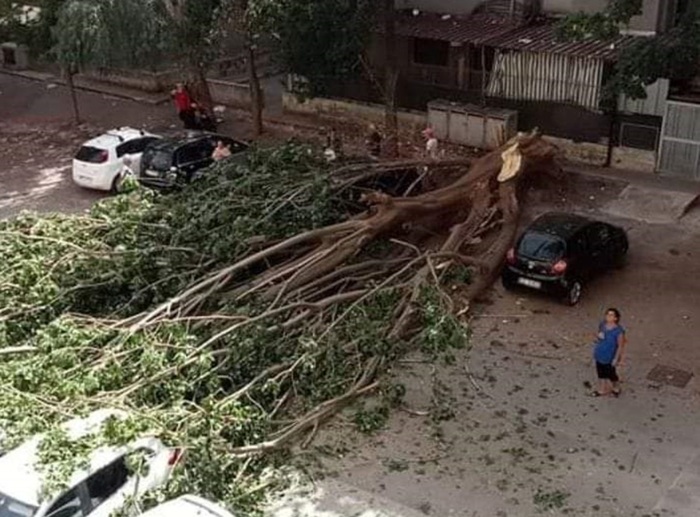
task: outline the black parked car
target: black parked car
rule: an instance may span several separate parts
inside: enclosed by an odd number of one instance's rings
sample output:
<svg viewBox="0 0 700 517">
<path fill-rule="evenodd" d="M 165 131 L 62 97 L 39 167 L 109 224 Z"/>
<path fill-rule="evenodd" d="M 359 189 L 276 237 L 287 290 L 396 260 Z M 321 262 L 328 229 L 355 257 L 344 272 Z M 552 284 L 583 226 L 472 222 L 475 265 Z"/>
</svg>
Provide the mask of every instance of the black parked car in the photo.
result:
<svg viewBox="0 0 700 517">
<path fill-rule="evenodd" d="M 627 235 L 623 229 L 603 222 L 594 221 L 581 216 L 561 213 L 548 213 L 538 218 L 522 235 L 507 255 L 507 262 L 502 273 L 502 281 L 505 288 L 511 290 L 517 287 L 524 287 L 552 294 L 561 298 L 571 305 L 577 304 L 581 297 L 584 284 L 596 275 L 610 269 L 623 266 L 629 245 Z"/>
<path fill-rule="evenodd" d="M 188 183 L 197 178 L 200 171 L 213 163 L 212 154 L 218 141 L 223 141 L 229 148 L 232 155 L 230 160 L 244 155 L 248 148 L 247 144 L 228 137 L 215 134 L 203 133 L 180 138 L 164 138 L 148 146 L 143 153 L 139 181 L 146 186 L 157 188 L 166 188 Z"/>
</svg>

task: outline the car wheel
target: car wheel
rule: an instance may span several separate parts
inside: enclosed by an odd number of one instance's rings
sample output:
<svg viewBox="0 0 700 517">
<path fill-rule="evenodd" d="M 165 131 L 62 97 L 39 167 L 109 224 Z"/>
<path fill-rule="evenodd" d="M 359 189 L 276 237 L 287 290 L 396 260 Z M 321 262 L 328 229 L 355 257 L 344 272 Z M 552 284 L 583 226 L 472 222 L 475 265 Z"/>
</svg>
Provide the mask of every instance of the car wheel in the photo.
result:
<svg viewBox="0 0 700 517">
<path fill-rule="evenodd" d="M 578 304 L 581 298 L 583 291 L 583 286 L 581 282 L 575 279 L 571 284 L 567 293 L 565 302 L 570 306 L 574 306 Z"/>
<path fill-rule="evenodd" d="M 118 174 L 114 179 L 111 187 L 110 192 L 115 195 L 121 193 L 123 189 L 124 178 L 124 174 Z"/>
<path fill-rule="evenodd" d="M 515 290 L 516 286 L 514 282 L 510 279 L 505 276 L 502 276 L 501 279 L 502 284 L 505 290 L 510 291 L 511 291 Z"/>
</svg>

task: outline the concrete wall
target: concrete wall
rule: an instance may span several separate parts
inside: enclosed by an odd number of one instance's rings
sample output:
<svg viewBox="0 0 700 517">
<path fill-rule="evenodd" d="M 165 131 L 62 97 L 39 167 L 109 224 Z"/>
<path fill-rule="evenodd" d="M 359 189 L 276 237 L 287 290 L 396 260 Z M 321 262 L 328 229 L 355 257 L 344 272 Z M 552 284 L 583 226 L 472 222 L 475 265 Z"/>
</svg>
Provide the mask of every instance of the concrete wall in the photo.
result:
<svg viewBox="0 0 700 517">
<path fill-rule="evenodd" d="M 11 42 L 7 42 L 0 45 L 0 65 L 4 68 L 16 70 L 26 70 L 30 65 L 29 50 L 27 46 L 18 44 Z"/>
<path fill-rule="evenodd" d="M 350 118 L 376 124 L 384 124 L 384 108 L 380 105 L 347 100 L 324 98 L 316 98 L 301 102 L 292 94 L 286 92 L 283 96 L 284 110 L 290 113 L 343 119 Z M 599 166 L 604 165 L 607 154 L 607 145 L 601 144 L 575 142 L 569 139 L 550 137 L 546 137 L 560 148 L 565 158 L 570 161 L 580 163 Z M 656 152 L 619 147 L 614 147 L 613 152 L 612 166 L 616 168 L 634 170 L 653 173 L 656 165 Z M 427 112 L 402 110 L 398 114 L 400 129 L 416 133 L 425 127 L 428 121 Z"/>
<path fill-rule="evenodd" d="M 81 74 L 83 76 L 87 78 L 125 87 L 137 89 L 149 92 L 159 92 L 170 91 L 181 76 L 177 71 L 153 72 L 138 70 L 124 70 L 102 69 L 101 70 L 87 71 Z"/>
<path fill-rule="evenodd" d="M 301 101 L 294 95 L 288 93 L 283 93 L 283 107 L 286 112 L 297 114 L 321 116 L 336 118 L 347 118 L 360 119 L 368 123 L 384 124 L 384 109 L 382 105 L 347 100 L 324 98 L 317 98 Z M 427 112 L 399 110 L 398 115 L 399 124 L 402 128 L 417 132 L 425 128 L 427 123 Z"/>
<path fill-rule="evenodd" d="M 248 84 L 238 83 L 223 80 L 213 79 L 209 79 L 208 82 L 214 103 L 235 107 L 248 108 L 251 102 L 251 94 Z"/>
<path fill-rule="evenodd" d="M 596 166 L 604 166 L 607 155 L 607 145 L 599 144 L 575 142 L 572 140 L 546 136 L 546 139 L 557 145 L 562 152 L 564 159 L 573 162 Z M 656 152 L 614 146 L 611 166 L 618 169 L 633 170 L 653 174 L 656 167 Z"/>
</svg>

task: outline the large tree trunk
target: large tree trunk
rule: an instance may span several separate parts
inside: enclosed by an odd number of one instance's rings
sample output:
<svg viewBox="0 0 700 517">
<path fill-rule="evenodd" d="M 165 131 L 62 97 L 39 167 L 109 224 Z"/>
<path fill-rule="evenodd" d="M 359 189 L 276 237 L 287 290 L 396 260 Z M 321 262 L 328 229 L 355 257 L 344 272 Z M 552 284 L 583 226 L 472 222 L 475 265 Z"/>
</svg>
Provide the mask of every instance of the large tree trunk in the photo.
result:
<svg viewBox="0 0 700 517">
<path fill-rule="evenodd" d="M 413 196 L 406 192 L 396 197 L 379 192 L 366 193 L 361 199 L 369 207 L 366 211 L 341 223 L 307 231 L 282 241 L 270 241 L 266 246 L 253 248 L 248 255 L 235 263 L 216 271 L 149 313 L 121 322 L 133 332 L 155 325 L 172 317 L 181 318 L 197 313 L 211 297 L 246 302 L 262 302 L 260 311 L 254 314 L 247 311 L 233 318 L 231 323 L 203 342 L 190 354 L 192 363 L 220 345 L 220 341 L 249 325 L 264 325 L 268 331 L 285 333 L 293 342 L 302 326 L 319 330 L 319 343 L 363 302 L 384 291 L 395 293 L 392 319 L 383 326 L 384 339 L 410 341 L 421 329 L 426 307 L 423 300 L 426 292 L 446 310 L 453 312 L 457 324 L 472 302 L 488 288 L 496 277 L 517 232 L 520 210 L 518 195 L 521 180 L 527 173 L 556 172 L 556 148 L 536 134 L 522 134 L 478 160 L 456 180 L 441 188 Z M 378 352 L 359 368 L 357 380 L 345 395 L 324 402 L 277 433 L 275 439 L 234 449 L 233 454 L 252 455 L 281 447 L 318 425 L 356 397 L 378 387 L 374 379 L 386 357 Z M 407 169 L 422 171 L 428 161 L 420 162 L 374 163 L 361 170 L 345 166 L 331 175 L 339 178 L 339 188 L 346 188 L 349 174 L 357 173 L 359 185 L 373 172 L 405 175 Z M 245 393 L 250 386 L 290 368 L 289 363 L 283 363 L 263 372 L 240 392 Z M 463 164 L 431 161 L 431 166 L 445 175 Z M 366 248 L 381 240 L 383 253 L 380 258 Z M 169 370 L 157 375 L 170 375 Z"/>
<path fill-rule="evenodd" d="M 213 101 L 210 88 L 206 76 L 206 71 L 199 65 L 193 66 L 191 74 L 192 80 L 189 85 L 189 89 L 194 101 L 208 113 L 213 115 Z"/>
<path fill-rule="evenodd" d="M 248 58 L 248 69 L 249 83 L 251 98 L 251 110 L 253 125 L 253 131 L 255 136 L 260 136 L 264 131 L 263 122 L 264 98 L 257 70 L 256 59 L 256 47 L 252 36 L 249 32 L 247 36 Z"/>
<path fill-rule="evenodd" d="M 392 158 L 397 157 L 399 153 L 398 144 L 398 123 L 396 93 L 399 75 L 397 52 L 395 18 L 395 0 L 384 0 L 384 5 L 383 14 L 384 18 L 385 56 L 385 64 L 386 68 L 385 75 L 384 93 L 385 109 L 385 155 Z"/>
<path fill-rule="evenodd" d="M 144 317 L 135 329 L 170 312 L 184 314 L 198 306 L 203 298 L 232 284 L 241 273 L 256 264 L 267 264 L 259 275 L 238 285 L 234 291 L 239 299 L 253 293 L 262 299 L 276 300 L 273 306 L 288 303 L 297 310 L 300 304 L 313 313 L 319 290 L 325 279 L 335 279 L 339 271 L 363 266 L 354 261 L 367 245 L 379 239 L 401 239 L 400 250 L 416 250 L 415 260 L 393 280 L 404 285 L 416 284 L 412 297 L 430 277 L 423 266 L 431 259 L 474 267 L 475 271 L 470 287 L 469 299 L 475 298 L 489 285 L 513 239 L 520 209 L 516 195 L 520 179 L 530 172 L 548 172 L 556 169 L 556 148 L 536 134 L 520 135 L 500 148 L 475 161 L 469 171 L 447 186 L 412 197 L 393 197 L 378 191 L 363 195 L 362 200 L 369 207 L 366 212 L 345 222 L 301 234 L 282 242 L 277 242 L 233 265 L 221 270 Z M 368 285 L 348 281 L 343 294 L 367 292 Z M 475 253 L 472 243 L 489 233 L 492 240 L 485 240 L 486 248 Z M 406 317 L 401 317 L 404 335 L 407 328 Z M 406 163 L 399 163 L 397 169 L 405 173 Z M 289 260 L 280 262 L 279 257 L 292 256 Z M 440 162 L 431 162 L 436 169 L 441 167 Z M 371 260 L 370 270 L 376 270 L 376 264 Z"/>
</svg>

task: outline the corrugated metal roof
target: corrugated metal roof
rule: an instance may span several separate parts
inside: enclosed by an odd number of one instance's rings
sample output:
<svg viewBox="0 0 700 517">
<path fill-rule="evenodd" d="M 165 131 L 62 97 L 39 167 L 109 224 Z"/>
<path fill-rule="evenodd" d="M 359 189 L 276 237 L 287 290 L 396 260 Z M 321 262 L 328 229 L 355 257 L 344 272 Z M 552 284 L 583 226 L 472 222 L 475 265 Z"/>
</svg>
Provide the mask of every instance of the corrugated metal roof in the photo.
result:
<svg viewBox="0 0 700 517">
<path fill-rule="evenodd" d="M 567 55 L 585 58 L 608 60 L 615 60 L 619 51 L 623 48 L 631 44 L 641 36 L 620 35 L 611 40 L 605 41 L 600 40 L 564 41 L 557 39 L 553 21 L 541 21 L 534 24 L 527 25 L 493 37 L 483 43 L 497 48 L 524 51 L 536 53 L 543 53 Z"/>
<path fill-rule="evenodd" d="M 415 15 L 410 11 L 402 11 L 397 15 L 396 26 L 397 35 L 405 37 L 423 38 L 458 43 L 470 43 L 476 45 L 485 45 L 503 49 L 517 50 L 540 53 L 567 55 L 585 58 L 600 59 L 611 61 L 616 59 L 619 51 L 644 36 L 620 35 L 609 41 L 596 40 L 574 41 L 562 41 L 556 38 L 555 20 L 539 20 L 526 25 L 521 21 L 504 16 L 482 13 L 465 16 L 433 14 L 421 12 Z M 376 27 L 377 31 L 383 32 L 383 27 L 380 22 Z"/>
<path fill-rule="evenodd" d="M 512 30 L 518 26 L 516 22 L 505 17 L 486 14 L 477 14 L 469 16 L 442 15 L 430 13 L 420 13 L 416 15 L 409 11 L 400 13 L 396 20 L 396 32 L 398 36 L 431 39 L 456 43 L 465 43 L 480 44 L 487 40 L 501 35 Z M 383 27 L 379 23 L 378 30 L 383 32 Z"/>
</svg>

